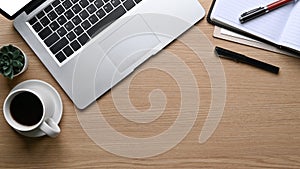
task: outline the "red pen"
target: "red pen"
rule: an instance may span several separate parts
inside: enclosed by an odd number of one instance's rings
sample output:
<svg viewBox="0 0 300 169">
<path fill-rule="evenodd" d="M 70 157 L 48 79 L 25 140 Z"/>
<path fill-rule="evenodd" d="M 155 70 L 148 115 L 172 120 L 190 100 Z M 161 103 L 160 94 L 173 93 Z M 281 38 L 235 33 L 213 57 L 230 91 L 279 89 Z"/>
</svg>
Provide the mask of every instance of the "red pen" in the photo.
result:
<svg viewBox="0 0 300 169">
<path fill-rule="evenodd" d="M 275 2 L 268 5 L 264 7 L 259 7 L 255 9 L 251 10 L 247 12 L 243 13 L 239 19 L 241 23 L 244 23 L 248 21 L 258 17 L 267 13 L 283 6 L 289 3 L 294 2 L 296 3 L 299 0 L 279 0 Z"/>
</svg>

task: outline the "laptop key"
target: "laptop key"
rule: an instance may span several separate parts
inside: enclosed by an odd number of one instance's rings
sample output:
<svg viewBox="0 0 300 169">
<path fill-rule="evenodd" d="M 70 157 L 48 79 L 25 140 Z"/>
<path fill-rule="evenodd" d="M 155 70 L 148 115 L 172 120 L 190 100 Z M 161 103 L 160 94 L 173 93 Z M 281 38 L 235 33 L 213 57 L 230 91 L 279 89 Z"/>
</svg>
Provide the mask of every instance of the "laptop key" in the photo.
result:
<svg viewBox="0 0 300 169">
<path fill-rule="evenodd" d="M 55 8 L 55 10 L 59 16 L 61 14 L 64 12 L 65 12 L 65 10 L 60 4 L 59 6 Z"/>
<path fill-rule="evenodd" d="M 50 24 L 50 28 L 54 31 L 55 31 L 60 27 L 58 23 L 55 21 Z"/>
<path fill-rule="evenodd" d="M 43 26 L 38 22 L 34 24 L 33 27 L 33 29 L 38 33 L 41 29 L 42 31 Z"/>
<path fill-rule="evenodd" d="M 76 36 L 73 32 L 69 32 L 67 35 L 67 37 L 69 41 L 73 41 L 76 37 Z"/>
<path fill-rule="evenodd" d="M 48 6 L 43 10 L 47 13 L 49 12 L 53 9 L 51 5 L 50 4 L 49 6 Z"/>
<path fill-rule="evenodd" d="M 82 22 L 81 18 L 77 15 L 75 17 L 74 16 L 72 20 L 75 25 L 77 25 L 81 23 Z"/>
<path fill-rule="evenodd" d="M 45 28 L 38 34 L 41 39 L 43 40 L 47 37 L 52 33 L 51 29 L 48 27 Z"/>
<path fill-rule="evenodd" d="M 89 15 L 87 11 L 86 10 L 82 10 L 84 11 L 80 12 L 79 16 L 80 16 L 82 20 L 85 20 Z"/>
<path fill-rule="evenodd" d="M 86 0 L 82 0 L 78 3 L 80 4 L 82 8 L 84 8 L 90 3 Z"/>
<path fill-rule="evenodd" d="M 83 29 L 87 30 L 91 25 L 88 20 L 86 20 L 80 25 L 84 28 Z"/>
<path fill-rule="evenodd" d="M 137 4 L 143 0 L 134 0 Z"/>
<path fill-rule="evenodd" d="M 65 9 L 69 9 L 72 5 L 72 3 L 68 0 L 67 0 L 61 4 L 63 5 Z"/>
<path fill-rule="evenodd" d="M 102 0 L 96 0 L 94 4 L 95 4 L 97 8 L 101 8 L 104 4 Z"/>
<path fill-rule="evenodd" d="M 70 44 L 70 45 L 74 51 L 76 51 L 81 47 L 77 40 L 76 40 L 74 41 Z"/>
<path fill-rule="evenodd" d="M 62 25 L 67 22 L 67 20 L 63 15 L 61 16 L 57 19 L 57 20 L 60 25 Z"/>
<path fill-rule="evenodd" d="M 74 30 L 75 34 L 78 36 L 82 34 L 84 30 L 80 27 L 82 26 L 77 26 Z"/>
<path fill-rule="evenodd" d="M 67 45 L 68 45 L 68 41 L 65 37 L 63 38 L 54 44 L 54 45 L 50 47 L 50 51 L 54 54 L 55 54 Z"/>
<path fill-rule="evenodd" d="M 64 54 L 68 57 L 72 55 L 74 52 L 71 48 L 70 46 L 66 46 L 63 50 Z"/>
<path fill-rule="evenodd" d="M 74 15 L 74 14 L 70 8 L 66 13 L 65 11 L 65 14 L 63 15 L 65 15 L 67 19 L 71 19 Z"/>
<path fill-rule="evenodd" d="M 70 21 L 65 24 L 65 28 L 69 31 L 73 29 L 74 27 L 73 23 Z"/>
<path fill-rule="evenodd" d="M 112 0 L 111 3 L 114 7 L 117 7 L 120 3 L 120 1 L 118 0 Z"/>
<path fill-rule="evenodd" d="M 59 37 L 63 37 L 67 32 L 64 27 L 60 27 L 62 28 L 58 29 L 57 33 L 61 36 Z"/>
<path fill-rule="evenodd" d="M 96 11 L 96 7 L 92 4 L 87 7 L 87 11 L 91 14 L 92 14 Z"/>
<path fill-rule="evenodd" d="M 78 40 L 82 46 L 88 42 L 89 40 L 89 38 L 86 33 L 82 34 L 78 39 Z"/>
<path fill-rule="evenodd" d="M 101 20 L 106 14 L 104 10 L 102 9 L 101 9 L 97 11 L 96 14 Z"/>
<path fill-rule="evenodd" d="M 60 63 L 64 61 L 66 58 L 66 56 L 62 53 L 64 52 L 59 52 L 59 53 L 55 55 L 55 56 Z"/>
<path fill-rule="evenodd" d="M 40 20 L 41 24 L 45 27 L 46 26 L 50 23 L 50 21 L 46 16 L 44 17 Z"/>
<path fill-rule="evenodd" d="M 30 25 L 32 25 L 37 22 L 37 18 L 35 17 L 33 17 L 33 18 L 29 20 Z"/>
<path fill-rule="evenodd" d="M 58 0 L 56 0 L 51 4 L 55 7 L 60 4 L 60 1 Z"/>
<path fill-rule="evenodd" d="M 98 19 L 94 13 L 90 18 L 89 16 L 89 21 L 93 24 L 97 22 L 98 20 Z"/>
<path fill-rule="evenodd" d="M 36 15 L 38 19 L 40 19 L 46 14 L 42 11 L 40 12 Z"/>
<path fill-rule="evenodd" d="M 113 9 L 112 5 L 109 3 L 108 3 L 104 6 L 104 10 L 108 13 L 112 11 Z"/>
<path fill-rule="evenodd" d="M 48 15 L 48 16 L 51 21 L 57 18 L 59 16 L 53 11 L 51 11 Z"/>
<path fill-rule="evenodd" d="M 59 40 L 59 38 L 58 34 L 54 32 L 54 33 L 45 40 L 45 44 L 49 47 L 57 41 Z"/>
<path fill-rule="evenodd" d="M 126 2 L 124 2 L 124 5 L 127 10 L 127 11 L 131 9 L 135 6 L 135 4 L 133 0 L 126 0 Z"/>
<path fill-rule="evenodd" d="M 87 31 L 88 35 L 91 37 L 95 36 L 96 34 L 100 32 L 113 22 L 117 19 L 119 18 L 126 13 L 126 11 L 122 6 L 121 4 L 120 6 L 116 8 L 113 12 L 109 14 L 100 21 L 97 23 Z"/>
<path fill-rule="evenodd" d="M 77 4 L 76 5 L 72 7 L 73 12 L 76 14 L 80 12 L 82 8 Z"/>
</svg>

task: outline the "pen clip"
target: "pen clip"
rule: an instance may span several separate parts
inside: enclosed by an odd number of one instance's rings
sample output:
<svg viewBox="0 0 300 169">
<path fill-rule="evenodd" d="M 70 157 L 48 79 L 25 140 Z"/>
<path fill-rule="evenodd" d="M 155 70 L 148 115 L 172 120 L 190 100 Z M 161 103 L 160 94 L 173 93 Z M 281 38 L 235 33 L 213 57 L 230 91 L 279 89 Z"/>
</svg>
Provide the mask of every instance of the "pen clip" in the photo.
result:
<svg viewBox="0 0 300 169">
<path fill-rule="evenodd" d="M 261 7 L 258 7 L 258 8 L 253 9 L 249 11 L 245 12 L 242 14 L 241 13 L 241 17 L 243 17 L 255 12 L 265 8 Z"/>
</svg>

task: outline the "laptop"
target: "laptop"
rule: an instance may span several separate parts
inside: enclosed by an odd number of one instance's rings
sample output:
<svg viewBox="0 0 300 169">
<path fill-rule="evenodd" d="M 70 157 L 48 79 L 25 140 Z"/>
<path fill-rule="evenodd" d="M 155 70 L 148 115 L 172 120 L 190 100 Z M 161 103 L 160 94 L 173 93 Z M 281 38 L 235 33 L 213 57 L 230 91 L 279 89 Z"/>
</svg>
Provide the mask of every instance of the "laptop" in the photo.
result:
<svg viewBox="0 0 300 169">
<path fill-rule="evenodd" d="M 132 72 L 139 66 L 162 49 L 204 17 L 205 12 L 198 0 L 8 0 L 0 0 L 0 13 L 10 19 L 14 19 L 14 27 L 28 44 L 48 70 L 71 99 L 78 109 L 82 109 L 86 108 Z"/>
</svg>

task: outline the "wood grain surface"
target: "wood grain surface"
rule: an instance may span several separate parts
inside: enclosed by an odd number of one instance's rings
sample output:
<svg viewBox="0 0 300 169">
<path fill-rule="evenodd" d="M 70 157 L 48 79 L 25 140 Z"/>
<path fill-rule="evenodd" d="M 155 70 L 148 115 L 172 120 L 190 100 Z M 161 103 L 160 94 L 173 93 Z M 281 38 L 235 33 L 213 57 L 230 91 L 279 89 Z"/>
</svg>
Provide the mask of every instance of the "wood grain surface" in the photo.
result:
<svg viewBox="0 0 300 169">
<path fill-rule="evenodd" d="M 127 158 L 107 151 L 93 141 L 83 129 L 79 121 L 76 110 L 71 101 L 29 47 L 13 28 L 12 22 L 0 16 L 0 45 L 13 44 L 18 46 L 29 56 L 29 68 L 24 74 L 10 81 L 0 76 L 0 105 L 3 105 L 4 99 L 12 88 L 20 82 L 31 79 L 39 79 L 50 83 L 61 95 L 64 107 L 63 116 L 60 126 L 62 130 L 61 134 L 54 139 L 48 137 L 34 138 L 28 138 L 20 135 L 8 126 L 2 114 L 0 118 L 0 168 L 141 168 L 278 168 L 293 169 L 300 168 L 300 59 L 270 52 L 217 39 L 212 37 L 214 27 L 207 23 L 206 19 L 201 20 L 195 27 L 206 35 L 212 46 L 219 46 L 233 50 L 280 67 L 280 75 L 275 75 L 244 64 L 240 64 L 227 60 L 221 60 L 224 71 L 226 79 L 226 100 L 222 119 L 212 136 L 203 144 L 199 143 L 198 138 L 210 109 L 213 90 L 208 72 L 203 61 L 181 41 L 177 40 L 167 47 L 166 51 L 177 55 L 190 69 L 197 82 L 200 97 L 198 116 L 191 130 L 184 139 L 170 150 L 152 157 L 144 158 Z M 174 78 L 169 74 L 161 70 L 153 68 L 145 70 L 131 76 L 130 87 L 128 91 L 132 104 L 140 111 L 146 111 L 151 106 L 148 96 L 153 90 L 158 89 L 164 92 L 167 102 L 164 113 L 151 123 L 143 124 L 131 121 L 123 117 L 118 111 L 114 102 L 114 96 L 111 91 L 97 101 L 105 120 L 118 132 L 129 137 L 146 138 L 157 135 L 165 131 L 174 124 L 179 113 L 181 98 L 180 87 Z M 199 0 L 207 12 L 212 0 Z M 163 54 L 160 54 L 144 64 L 140 69 L 150 64 Z M 194 32 L 189 31 L 182 38 Z M 122 83 L 127 83 L 126 80 L 116 87 L 122 87 Z M 104 131 L 100 136 L 109 134 Z M 141 149 L 132 151 L 145 151 Z M 177 68 L 175 63 L 173 69 Z M 195 43 L 197 38 L 195 33 Z"/>
</svg>

